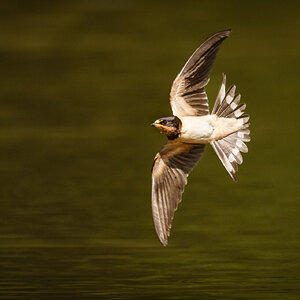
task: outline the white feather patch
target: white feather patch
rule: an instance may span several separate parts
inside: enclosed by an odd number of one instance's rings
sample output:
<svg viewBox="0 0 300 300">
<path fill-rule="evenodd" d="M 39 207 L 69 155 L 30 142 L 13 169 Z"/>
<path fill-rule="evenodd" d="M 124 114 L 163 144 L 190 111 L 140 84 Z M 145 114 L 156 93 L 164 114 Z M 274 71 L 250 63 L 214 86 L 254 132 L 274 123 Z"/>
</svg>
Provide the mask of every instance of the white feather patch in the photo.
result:
<svg viewBox="0 0 300 300">
<path fill-rule="evenodd" d="M 244 137 L 244 132 L 240 131 L 238 131 L 237 134 L 239 138 L 243 139 Z"/>
<path fill-rule="evenodd" d="M 233 111 L 238 105 L 237 104 L 233 102 L 233 103 L 230 104 L 230 107 Z"/>
<path fill-rule="evenodd" d="M 238 110 L 234 112 L 234 114 L 236 118 L 240 117 L 243 113 L 241 110 Z"/>
<path fill-rule="evenodd" d="M 239 153 L 239 149 L 237 148 L 233 148 L 232 152 L 235 156 L 236 155 Z"/>
<path fill-rule="evenodd" d="M 244 143 L 240 140 L 237 140 L 236 143 L 236 144 L 239 148 L 243 148 L 242 147 Z M 235 147 L 235 149 L 236 149 L 236 148 Z"/>
<path fill-rule="evenodd" d="M 230 154 L 228 158 L 230 162 L 231 162 L 235 161 L 235 156 L 234 158 L 233 154 Z"/>
</svg>

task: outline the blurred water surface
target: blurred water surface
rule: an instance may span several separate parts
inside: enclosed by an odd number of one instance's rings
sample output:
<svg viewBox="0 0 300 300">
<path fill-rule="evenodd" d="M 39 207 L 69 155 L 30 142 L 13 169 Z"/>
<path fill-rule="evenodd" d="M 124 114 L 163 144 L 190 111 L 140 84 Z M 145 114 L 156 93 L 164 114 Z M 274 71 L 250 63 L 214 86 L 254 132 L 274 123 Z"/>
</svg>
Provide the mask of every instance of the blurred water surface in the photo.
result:
<svg viewBox="0 0 300 300">
<path fill-rule="evenodd" d="M 278 299 L 300 299 L 300 275 L 299 122 L 299 55 L 300 51 L 298 7 L 292 2 L 226 1 L 18 1 L 0 2 L 0 180 L 1 184 L 0 239 L 0 297 L 6 299 Z M 234 184 L 209 146 L 203 158 L 191 175 L 181 204 L 176 214 L 168 247 L 161 246 L 156 237 L 152 222 L 150 201 L 151 181 L 150 169 L 154 155 L 165 142 L 165 138 L 148 125 L 156 118 L 171 115 L 168 98 L 171 83 L 192 52 L 211 34 L 227 28 L 233 28 L 230 38 L 224 42 L 217 58 L 207 90 L 212 106 L 221 80 L 221 72 L 226 72 L 229 84 L 236 84 L 251 116 L 252 140 L 238 175 L 238 183 Z"/>
</svg>

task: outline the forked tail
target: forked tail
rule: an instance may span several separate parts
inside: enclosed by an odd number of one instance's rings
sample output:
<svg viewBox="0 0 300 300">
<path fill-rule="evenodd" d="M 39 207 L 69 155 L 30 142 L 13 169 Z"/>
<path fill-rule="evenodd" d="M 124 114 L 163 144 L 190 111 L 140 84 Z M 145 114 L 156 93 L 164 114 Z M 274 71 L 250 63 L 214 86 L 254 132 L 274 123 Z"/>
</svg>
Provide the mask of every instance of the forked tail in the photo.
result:
<svg viewBox="0 0 300 300">
<path fill-rule="evenodd" d="M 244 109 L 246 108 L 246 104 L 239 104 L 241 98 L 240 94 L 235 95 L 235 91 L 236 87 L 234 85 L 230 87 L 226 94 L 225 92 L 226 78 L 226 74 L 223 74 L 223 78 L 221 86 L 215 103 L 213 109 L 212 114 L 215 114 L 219 117 L 240 119 L 242 122 L 241 128 L 237 131 L 219 140 L 210 143 L 211 144 L 224 166 L 235 182 L 236 180 L 235 174 L 238 169 L 238 164 L 242 164 L 243 160 L 241 152 L 247 153 L 248 151 L 247 145 L 244 143 L 250 141 L 250 130 L 248 129 L 249 125 L 249 115 L 244 115 Z"/>
</svg>

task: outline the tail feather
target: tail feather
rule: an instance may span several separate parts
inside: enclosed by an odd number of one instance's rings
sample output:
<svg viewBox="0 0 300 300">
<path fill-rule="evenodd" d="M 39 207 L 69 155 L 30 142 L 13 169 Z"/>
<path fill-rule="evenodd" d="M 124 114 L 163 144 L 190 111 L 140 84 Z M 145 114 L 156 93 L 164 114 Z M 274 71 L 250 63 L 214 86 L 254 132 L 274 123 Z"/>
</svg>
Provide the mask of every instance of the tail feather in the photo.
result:
<svg viewBox="0 0 300 300">
<path fill-rule="evenodd" d="M 245 130 L 241 130 L 237 132 L 237 136 L 243 140 L 245 142 L 249 142 L 250 140 L 250 130 L 248 129 L 243 129 Z"/>
<path fill-rule="evenodd" d="M 223 139 L 221 140 L 221 144 L 225 144 L 224 145 L 228 150 L 227 149 L 227 154 L 230 160 L 232 161 L 236 161 L 238 165 L 239 164 L 242 164 L 243 160 L 242 156 L 239 149 L 237 148 L 236 143 L 235 141 L 234 143 L 234 139 L 229 139 Z"/>
<path fill-rule="evenodd" d="M 226 94 L 224 99 L 221 102 L 218 108 L 217 107 L 216 115 L 221 116 L 222 113 L 228 106 L 232 101 L 234 99 L 236 87 L 235 85 L 234 85 L 230 87 Z"/>
<path fill-rule="evenodd" d="M 228 105 L 222 112 L 219 116 L 222 117 L 226 117 L 230 114 L 231 114 L 237 110 L 242 106 L 240 105 L 239 104 L 241 97 L 241 95 L 239 94 L 233 98 L 232 102 L 228 103 Z"/>
<path fill-rule="evenodd" d="M 212 114 L 215 114 L 219 117 L 228 118 L 232 118 L 242 120 L 242 122 L 239 130 L 219 140 L 213 141 L 211 144 L 216 153 L 224 166 L 235 182 L 236 178 L 235 174 L 238 169 L 238 165 L 243 164 L 243 158 L 241 152 L 246 153 L 248 152 L 248 148 L 245 142 L 250 142 L 250 130 L 248 129 L 249 125 L 249 115 L 243 114 L 247 104 L 239 104 L 241 98 L 241 94 L 235 95 L 235 91 L 236 87 L 233 85 L 225 94 L 226 77 L 223 73 L 223 79 L 220 90 L 218 95 L 213 109 Z"/>
<path fill-rule="evenodd" d="M 235 181 L 237 181 L 235 174 L 237 170 L 237 165 L 233 163 L 233 165 L 229 160 L 229 159 L 224 152 L 224 151 L 221 146 L 218 142 L 213 142 L 211 144 L 225 168 L 233 179 Z"/>
</svg>

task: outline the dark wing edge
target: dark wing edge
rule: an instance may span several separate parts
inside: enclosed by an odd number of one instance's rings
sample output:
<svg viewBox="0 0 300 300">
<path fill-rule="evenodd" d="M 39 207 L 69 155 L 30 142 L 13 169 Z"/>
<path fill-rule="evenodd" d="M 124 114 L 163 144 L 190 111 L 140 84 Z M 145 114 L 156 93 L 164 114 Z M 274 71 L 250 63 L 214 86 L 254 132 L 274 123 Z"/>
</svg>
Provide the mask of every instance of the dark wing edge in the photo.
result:
<svg viewBox="0 0 300 300">
<path fill-rule="evenodd" d="M 186 63 L 174 81 L 170 93 L 170 101 L 172 109 L 174 115 L 179 116 L 200 116 L 209 114 L 208 98 L 204 89 L 208 82 L 210 73 L 216 56 L 221 44 L 230 34 L 231 30 L 225 30 L 215 34 L 200 45 Z"/>
<path fill-rule="evenodd" d="M 187 183 L 187 178 L 190 172 L 197 163 L 201 157 L 205 148 L 205 144 L 186 144 L 170 141 L 159 151 L 155 158 L 152 169 L 152 211 L 155 228 L 159 239 L 164 246 L 166 246 L 168 241 L 168 236 L 170 235 L 170 231 L 174 214 L 177 209 L 178 205 L 181 201 L 184 188 Z"/>
</svg>

